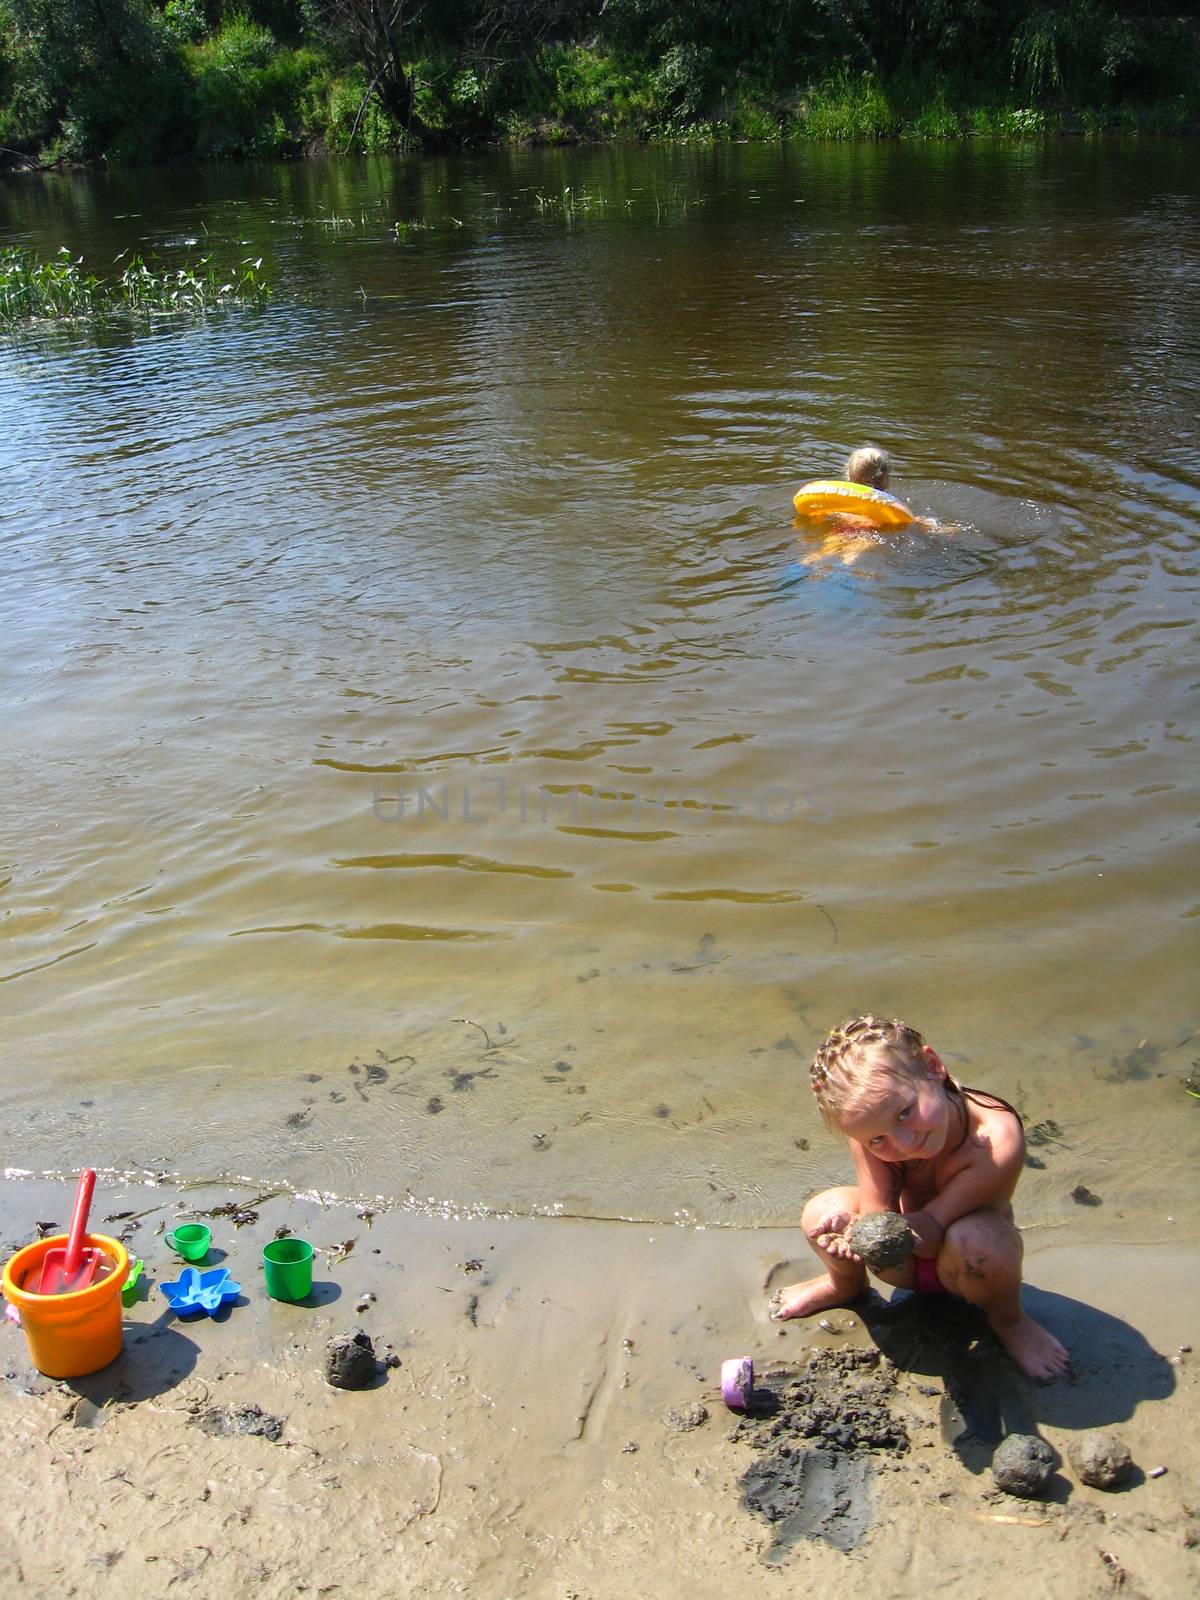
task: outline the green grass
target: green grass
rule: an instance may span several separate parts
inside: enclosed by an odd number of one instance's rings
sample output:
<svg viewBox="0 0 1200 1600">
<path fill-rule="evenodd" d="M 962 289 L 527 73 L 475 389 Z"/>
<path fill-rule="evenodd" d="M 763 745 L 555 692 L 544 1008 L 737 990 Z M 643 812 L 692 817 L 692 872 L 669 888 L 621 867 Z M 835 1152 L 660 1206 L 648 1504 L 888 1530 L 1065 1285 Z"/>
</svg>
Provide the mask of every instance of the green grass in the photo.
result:
<svg viewBox="0 0 1200 1600">
<path fill-rule="evenodd" d="M 106 282 L 84 271 L 81 258 L 73 257 L 64 245 L 50 261 L 41 261 L 34 252 L 17 248 L 0 249 L 0 325 L 9 327 L 29 321 L 58 321 L 128 315 L 139 317 L 160 314 L 203 315 L 230 304 L 264 305 L 272 293 L 261 273 L 261 260 L 245 260 L 233 271 L 219 271 L 209 256 L 173 269 L 152 265 L 136 254 L 128 259 L 119 277 Z"/>
<path fill-rule="evenodd" d="M 782 118 L 778 112 L 747 95 L 740 95 L 730 114 L 731 124 L 737 136 L 752 142 L 771 142 L 780 138 L 782 131 Z"/>
<path fill-rule="evenodd" d="M 886 94 L 867 73 L 855 78 L 844 72 L 840 77 L 813 89 L 797 108 L 796 131 L 814 140 L 833 141 L 892 137 L 900 131 L 900 124 Z"/>
<path fill-rule="evenodd" d="M 1003 105 L 992 107 L 982 107 L 972 112 L 969 121 L 970 131 L 975 135 L 1014 138 L 1041 138 L 1057 127 L 1058 123 L 1039 108 Z"/>
</svg>

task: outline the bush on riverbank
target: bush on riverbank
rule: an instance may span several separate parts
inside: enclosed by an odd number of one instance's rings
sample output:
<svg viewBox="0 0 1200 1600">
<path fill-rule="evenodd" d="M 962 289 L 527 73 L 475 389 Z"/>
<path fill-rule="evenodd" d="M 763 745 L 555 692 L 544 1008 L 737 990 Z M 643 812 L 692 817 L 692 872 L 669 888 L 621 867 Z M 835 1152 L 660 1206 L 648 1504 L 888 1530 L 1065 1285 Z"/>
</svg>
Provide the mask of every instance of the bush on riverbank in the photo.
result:
<svg viewBox="0 0 1200 1600">
<path fill-rule="evenodd" d="M 289 156 L 310 148 L 369 151 L 500 142 L 549 144 L 618 137 L 956 138 L 978 134 L 1037 137 L 1056 130 L 1180 132 L 1200 120 L 1200 26 L 1153 3 L 1109 4 L 1102 0 L 981 0 L 950 8 L 936 0 L 849 0 L 835 8 L 812 0 L 701 0 L 686 9 L 666 0 L 455 0 L 415 13 L 369 0 L 0 0 L 0 147 L 40 162 Z"/>
</svg>

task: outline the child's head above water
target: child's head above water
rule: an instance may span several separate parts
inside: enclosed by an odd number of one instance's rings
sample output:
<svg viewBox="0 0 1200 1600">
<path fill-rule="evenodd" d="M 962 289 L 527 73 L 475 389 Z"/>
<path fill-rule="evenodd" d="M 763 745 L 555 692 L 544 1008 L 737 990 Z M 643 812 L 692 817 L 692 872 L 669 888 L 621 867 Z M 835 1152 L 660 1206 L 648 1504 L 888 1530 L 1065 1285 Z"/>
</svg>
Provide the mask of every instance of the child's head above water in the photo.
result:
<svg viewBox="0 0 1200 1600">
<path fill-rule="evenodd" d="M 875 446 L 864 446 L 852 452 L 845 463 L 844 478 L 848 481 L 869 486 L 876 489 L 886 491 L 890 480 L 890 462 L 887 453 Z"/>
<path fill-rule="evenodd" d="M 843 1132 L 844 1119 L 854 1116 L 887 1089 L 910 1087 L 934 1075 L 931 1063 L 937 1060 L 919 1032 L 902 1021 L 866 1014 L 834 1028 L 816 1054 L 809 1078 L 823 1119 L 832 1132 Z"/>
</svg>

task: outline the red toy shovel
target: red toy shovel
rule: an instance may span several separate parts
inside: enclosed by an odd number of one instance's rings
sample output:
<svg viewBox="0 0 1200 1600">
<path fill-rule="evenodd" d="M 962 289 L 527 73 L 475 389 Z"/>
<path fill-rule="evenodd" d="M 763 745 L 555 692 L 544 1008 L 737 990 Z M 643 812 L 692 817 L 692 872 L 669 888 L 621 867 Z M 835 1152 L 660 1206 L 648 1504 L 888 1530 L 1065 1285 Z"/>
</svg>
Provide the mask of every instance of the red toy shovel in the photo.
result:
<svg viewBox="0 0 1200 1600">
<path fill-rule="evenodd" d="M 84 1169 L 80 1176 L 67 1245 L 49 1250 L 44 1258 L 37 1293 L 47 1295 L 63 1294 L 87 1287 L 92 1282 L 103 1259 L 103 1253 L 93 1247 L 85 1249 L 83 1244 L 96 1178 L 95 1169 Z"/>
</svg>

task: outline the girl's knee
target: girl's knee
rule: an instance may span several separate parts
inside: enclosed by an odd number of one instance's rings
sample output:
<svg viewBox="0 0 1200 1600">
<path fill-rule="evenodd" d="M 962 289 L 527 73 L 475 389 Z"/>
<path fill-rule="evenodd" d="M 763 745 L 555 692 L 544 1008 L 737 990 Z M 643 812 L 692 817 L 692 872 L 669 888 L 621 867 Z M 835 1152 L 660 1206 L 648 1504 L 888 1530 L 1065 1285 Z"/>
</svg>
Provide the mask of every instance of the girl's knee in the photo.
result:
<svg viewBox="0 0 1200 1600">
<path fill-rule="evenodd" d="M 950 1224 L 937 1262 L 941 1273 L 944 1256 L 946 1269 L 968 1281 L 981 1281 L 1020 1266 L 1023 1250 L 1020 1234 L 1012 1223 L 994 1212 L 980 1211 L 968 1215 Z"/>
<path fill-rule="evenodd" d="M 840 1215 L 851 1217 L 858 1215 L 860 1207 L 858 1191 L 856 1187 L 839 1187 L 820 1192 L 809 1199 L 804 1206 L 801 1217 L 801 1228 L 809 1238 L 814 1238 L 827 1230 L 831 1218 Z"/>
</svg>

